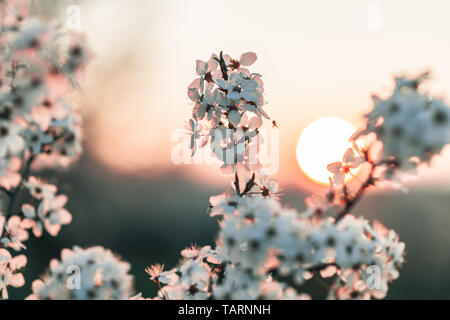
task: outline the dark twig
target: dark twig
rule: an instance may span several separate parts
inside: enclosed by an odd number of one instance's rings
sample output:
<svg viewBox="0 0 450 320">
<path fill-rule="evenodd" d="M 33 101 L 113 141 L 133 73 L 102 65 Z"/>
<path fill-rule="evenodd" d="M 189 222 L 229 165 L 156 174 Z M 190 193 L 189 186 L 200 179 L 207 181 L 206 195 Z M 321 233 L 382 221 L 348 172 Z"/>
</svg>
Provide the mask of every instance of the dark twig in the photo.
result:
<svg viewBox="0 0 450 320">
<path fill-rule="evenodd" d="M 376 166 L 377 165 L 371 164 L 372 165 L 369 176 L 364 183 L 362 183 L 355 195 L 352 198 L 348 197 L 347 189 L 345 185 L 345 189 L 346 191 L 345 194 L 345 202 L 346 202 L 344 207 L 337 216 L 335 222 L 336 223 L 338 223 L 354 206 L 360 199 L 364 193 L 367 188 L 375 183 L 374 176 L 373 176 Z"/>
<path fill-rule="evenodd" d="M 322 264 L 319 264 L 311 267 L 306 270 L 312 272 L 316 271 L 320 271 L 325 269 L 331 266 L 335 266 L 335 267 L 339 268 L 336 263 L 326 263 Z"/>
<path fill-rule="evenodd" d="M 374 176 L 375 171 L 380 165 L 385 165 L 396 168 L 399 164 L 398 161 L 389 159 L 381 161 L 377 163 L 373 163 L 368 157 L 366 152 L 366 159 L 368 163 L 370 163 L 371 167 L 368 178 L 361 185 L 356 193 L 353 197 L 349 197 L 348 194 L 347 185 L 344 185 L 345 206 L 338 214 L 334 223 L 338 223 L 355 205 L 361 198 L 367 189 L 371 186 L 375 184 L 376 180 Z"/>
<path fill-rule="evenodd" d="M 221 50 L 220 55 L 220 59 L 215 58 L 219 63 L 220 68 L 222 73 L 222 78 L 227 81 L 228 79 L 227 67 L 225 61 L 223 57 L 223 53 Z"/>
<path fill-rule="evenodd" d="M 4 192 L 6 195 L 11 196 L 11 191 L 2 186 L 0 186 L 0 191 Z"/>
<path fill-rule="evenodd" d="M 27 180 L 30 174 L 31 169 L 31 165 L 34 159 L 34 155 L 32 154 L 27 161 L 26 161 L 24 170 L 21 176 L 21 179 L 18 185 L 10 191 L 9 190 L 9 195 L 10 197 L 6 213 L 6 218 L 11 217 L 14 206 L 15 200 L 17 196 L 20 192 L 23 182 Z"/>
</svg>

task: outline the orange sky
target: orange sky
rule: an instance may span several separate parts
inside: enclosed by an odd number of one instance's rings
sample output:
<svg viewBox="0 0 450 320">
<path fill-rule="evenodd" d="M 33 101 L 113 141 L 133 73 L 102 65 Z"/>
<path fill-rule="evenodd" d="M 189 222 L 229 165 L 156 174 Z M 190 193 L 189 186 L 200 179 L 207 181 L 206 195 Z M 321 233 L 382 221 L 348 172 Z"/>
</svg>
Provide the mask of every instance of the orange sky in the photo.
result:
<svg viewBox="0 0 450 320">
<path fill-rule="evenodd" d="M 192 106 L 186 95 L 186 87 L 195 77 L 195 59 L 208 59 L 210 54 L 221 50 L 235 56 L 247 51 L 258 53 L 258 60 L 251 69 L 263 75 L 267 105 L 265 109 L 280 125 L 280 168 L 278 176 L 283 184 L 299 184 L 303 180 L 295 158 L 296 141 L 303 128 L 314 119 L 324 116 L 339 116 L 358 126 L 362 113 L 370 108 L 370 94 L 374 92 L 385 94 L 392 88 L 392 76 L 406 71 L 414 74 L 427 69 L 433 70 L 433 80 L 426 86 L 437 95 L 448 97 L 450 92 L 450 49 L 447 41 L 450 22 L 447 17 L 450 4 L 436 1 L 267 1 L 259 0 L 197 1 L 156 1 L 94 0 L 81 7 L 82 28 L 86 31 L 97 57 L 89 69 L 82 102 L 86 113 L 92 115 L 93 127 L 89 144 L 95 155 L 107 164 L 117 169 L 132 172 L 149 169 L 164 170 L 174 167 L 170 159 L 170 151 L 173 145 L 169 138 L 173 130 L 182 127 L 190 115 Z M 433 182 L 450 178 L 450 151 L 446 157 L 436 160 L 436 168 L 424 174 L 427 181 Z M 374 9 L 379 11 L 379 26 L 370 25 Z M 185 166 L 191 176 L 198 176 L 199 166 Z M 216 168 L 209 168 L 207 173 L 216 173 Z"/>
</svg>

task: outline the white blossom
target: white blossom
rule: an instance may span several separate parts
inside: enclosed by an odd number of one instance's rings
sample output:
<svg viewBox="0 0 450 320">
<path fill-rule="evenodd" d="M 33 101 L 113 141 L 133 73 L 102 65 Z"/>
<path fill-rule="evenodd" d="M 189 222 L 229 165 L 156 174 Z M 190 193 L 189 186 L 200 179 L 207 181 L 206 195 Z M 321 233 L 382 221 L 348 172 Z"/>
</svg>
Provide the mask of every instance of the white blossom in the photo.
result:
<svg viewBox="0 0 450 320">
<path fill-rule="evenodd" d="M 93 300 L 116 299 L 127 299 L 131 296 L 132 280 L 132 276 L 128 274 L 130 267 L 128 263 L 122 261 L 109 250 L 99 246 L 84 249 L 79 247 L 74 247 L 73 250 L 65 249 L 61 252 L 61 260 L 52 260 L 50 264 L 50 271 L 41 279 L 34 281 L 32 286 L 33 292 L 27 299 L 52 299 L 56 300 L 67 299 L 81 300 L 86 299 Z M 80 284 L 79 288 L 71 288 L 67 284 L 71 277 L 80 277 Z M 76 265 L 76 269 L 72 267 Z"/>
</svg>

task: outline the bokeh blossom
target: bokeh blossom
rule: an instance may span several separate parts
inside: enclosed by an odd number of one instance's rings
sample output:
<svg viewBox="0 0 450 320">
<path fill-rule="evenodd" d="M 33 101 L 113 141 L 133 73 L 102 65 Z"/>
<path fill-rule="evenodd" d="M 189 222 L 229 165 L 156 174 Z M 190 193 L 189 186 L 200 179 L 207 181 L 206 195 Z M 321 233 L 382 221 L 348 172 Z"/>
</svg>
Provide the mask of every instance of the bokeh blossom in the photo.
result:
<svg viewBox="0 0 450 320">
<path fill-rule="evenodd" d="M 29 16 L 27 1 L 2 1 L 0 5 L 0 132 L 0 191 L 2 199 L 0 211 L 0 289 L 4 299 L 8 297 L 7 286 L 20 287 L 25 283 L 21 272 L 27 261 L 25 254 L 15 255 L 15 251 L 23 251 L 27 248 L 24 244 L 31 234 L 39 238 L 45 231 L 56 237 L 62 226 L 71 222 L 72 217 L 65 207 L 68 200 L 64 194 L 57 194 L 57 187 L 41 180 L 32 172 L 42 166 L 56 166 L 67 165 L 76 159 L 81 151 L 81 139 L 80 118 L 75 107 L 66 100 L 66 96 L 77 86 L 83 70 L 92 57 L 82 36 L 67 31 L 58 24 L 40 20 Z M 27 199 L 26 202 L 19 203 L 17 199 Z"/>
<path fill-rule="evenodd" d="M 122 261 L 109 250 L 99 246 L 84 249 L 79 247 L 74 247 L 73 250 L 68 249 L 64 249 L 61 254 L 61 260 L 54 259 L 50 263 L 50 271 L 40 279 L 34 281 L 32 285 L 33 293 L 26 299 L 37 300 L 35 299 L 43 300 L 47 299 L 58 300 L 74 299 L 79 300 L 127 299 L 131 296 L 132 282 L 132 276 L 128 274 L 130 267 L 128 263 Z"/>
<path fill-rule="evenodd" d="M 374 136 L 377 142 L 381 143 L 383 149 L 378 156 L 380 161 L 390 161 L 398 169 L 408 172 L 414 172 L 419 164 L 429 162 L 433 155 L 439 154 L 444 146 L 450 143 L 450 108 L 442 99 L 431 97 L 428 93 L 420 91 L 420 86 L 429 76 L 428 72 L 412 79 L 400 77 L 395 79 L 395 88 L 392 94 L 387 99 L 382 99 L 377 96 L 373 96 L 374 108 L 365 115 L 366 127 L 355 134 L 353 139 L 365 138 L 370 140 Z"/>
</svg>

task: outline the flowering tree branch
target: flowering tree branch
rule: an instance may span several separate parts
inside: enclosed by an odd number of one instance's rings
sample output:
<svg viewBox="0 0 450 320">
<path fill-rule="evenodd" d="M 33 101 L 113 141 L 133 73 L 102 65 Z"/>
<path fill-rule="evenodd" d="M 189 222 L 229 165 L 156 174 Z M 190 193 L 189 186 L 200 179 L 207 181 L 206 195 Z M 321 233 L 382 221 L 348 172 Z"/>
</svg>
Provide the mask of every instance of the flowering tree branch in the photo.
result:
<svg viewBox="0 0 450 320">
<path fill-rule="evenodd" d="M 247 68 L 255 62 L 256 54 L 249 52 L 236 59 L 220 52 L 219 58 L 213 54 L 207 63 L 198 59 L 196 66 L 197 78 L 188 86 L 188 96 L 194 102 L 193 115 L 187 126 L 190 146 L 193 156 L 198 149 L 209 145 L 214 156 L 224 163 L 222 168 L 230 168 L 235 173 L 230 192 L 210 198 L 209 216 L 219 217 L 220 231 L 214 248 L 208 246 L 187 248 L 181 252 L 182 260 L 177 268 L 165 271 L 162 267 L 152 267 L 149 272 L 150 278 L 158 281 L 159 289 L 157 298 L 172 299 L 268 299 L 309 298 L 301 290 L 301 285 L 312 277 L 312 273 L 319 272 L 321 277 L 336 277 L 328 295 L 329 299 L 383 298 L 388 290 L 388 283 L 398 277 L 398 269 L 404 261 L 404 245 L 393 230 L 388 230 L 376 221 L 371 224 L 363 218 L 352 215 L 351 211 L 368 189 L 379 181 L 399 181 L 400 177 L 416 164 L 427 161 L 450 142 L 449 107 L 438 101 L 417 93 L 420 84 L 427 76 L 422 75 L 415 79 L 397 78 L 393 96 L 385 100 L 374 98 L 375 105 L 373 111 L 366 115 L 366 127 L 352 136 L 353 148 L 347 149 L 342 161 L 329 164 L 328 169 L 331 175 L 329 188 L 311 196 L 306 201 L 308 210 L 301 213 L 283 206 L 278 202 L 279 188 L 275 180 L 267 177 L 260 166 L 250 168 L 248 162 L 251 143 L 259 134 L 263 119 L 270 119 L 263 109 L 263 83 L 259 74 L 250 72 Z M 440 139 L 422 141 L 413 135 L 418 131 L 401 128 L 399 121 L 404 116 L 416 117 L 419 111 L 427 114 L 409 122 L 420 127 L 434 123 L 441 126 Z M 355 190 L 345 180 L 362 165 L 368 173 Z M 374 267 L 380 271 L 374 285 L 370 273 Z M 372 146 L 366 149 L 359 148 L 360 140 L 368 140 L 363 144 Z M 229 151 L 233 156 L 229 163 Z M 355 182 L 363 178 L 355 176 Z"/>
<path fill-rule="evenodd" d="M 6 193 L 9 197 L 9 199 L 8 206 L 6 211 L 5 218 L 8 218 L 13 215 L 13 210 L 15 202 L 15 200 L 18 194 L 19 194 L 24 182 L 28 180 L 29 176 L 30 176 L 31 166 L 35 157 L 34 155 L 31 155 L 27 160 L 25 163 L 25 167 L 24 170 L 20 176 L 21 176 L 19 184 L 14 188 Z"/>
<path fill-rule="evenodd" d="M 65 100 L 65 95 L 76 87 L 78 76 L 92 56 L 84 44 L 84 39 L 77 34 L 65 32 L 58 25 L 44 22 L 27 15 L 26 8 L 18 7 L 15 2 L 7 1 L 0 4 L 0 47 L 2 51 L 0 58 L 0 182 L 1 197 L 7 198 L 5 207 L 0 208 L 0 292 L 3 299 L 8 299 L 8 287 L 22 287 L 25 282 L 22 272 L 27 262 L 26 254 L 15 254 L 27 250 L 24 244 L 32 234 L 39 238 L 44 231 L 56 237 L 62 226 L 71 222 L 71 215 L 64 207 L 68 199 L 65 195 L 57 194 L 57 187 L 46 183 L 35 176 L 31 175 L 32 166 L 37 169 L 48 166 L 53 167 L 69 164 L 76 159 L 81 151 L 80 121 L 75 108 Z M 19 195 L 23 191 L 27 191 L 27 199 L 18 204 Z"/>
</svg>

